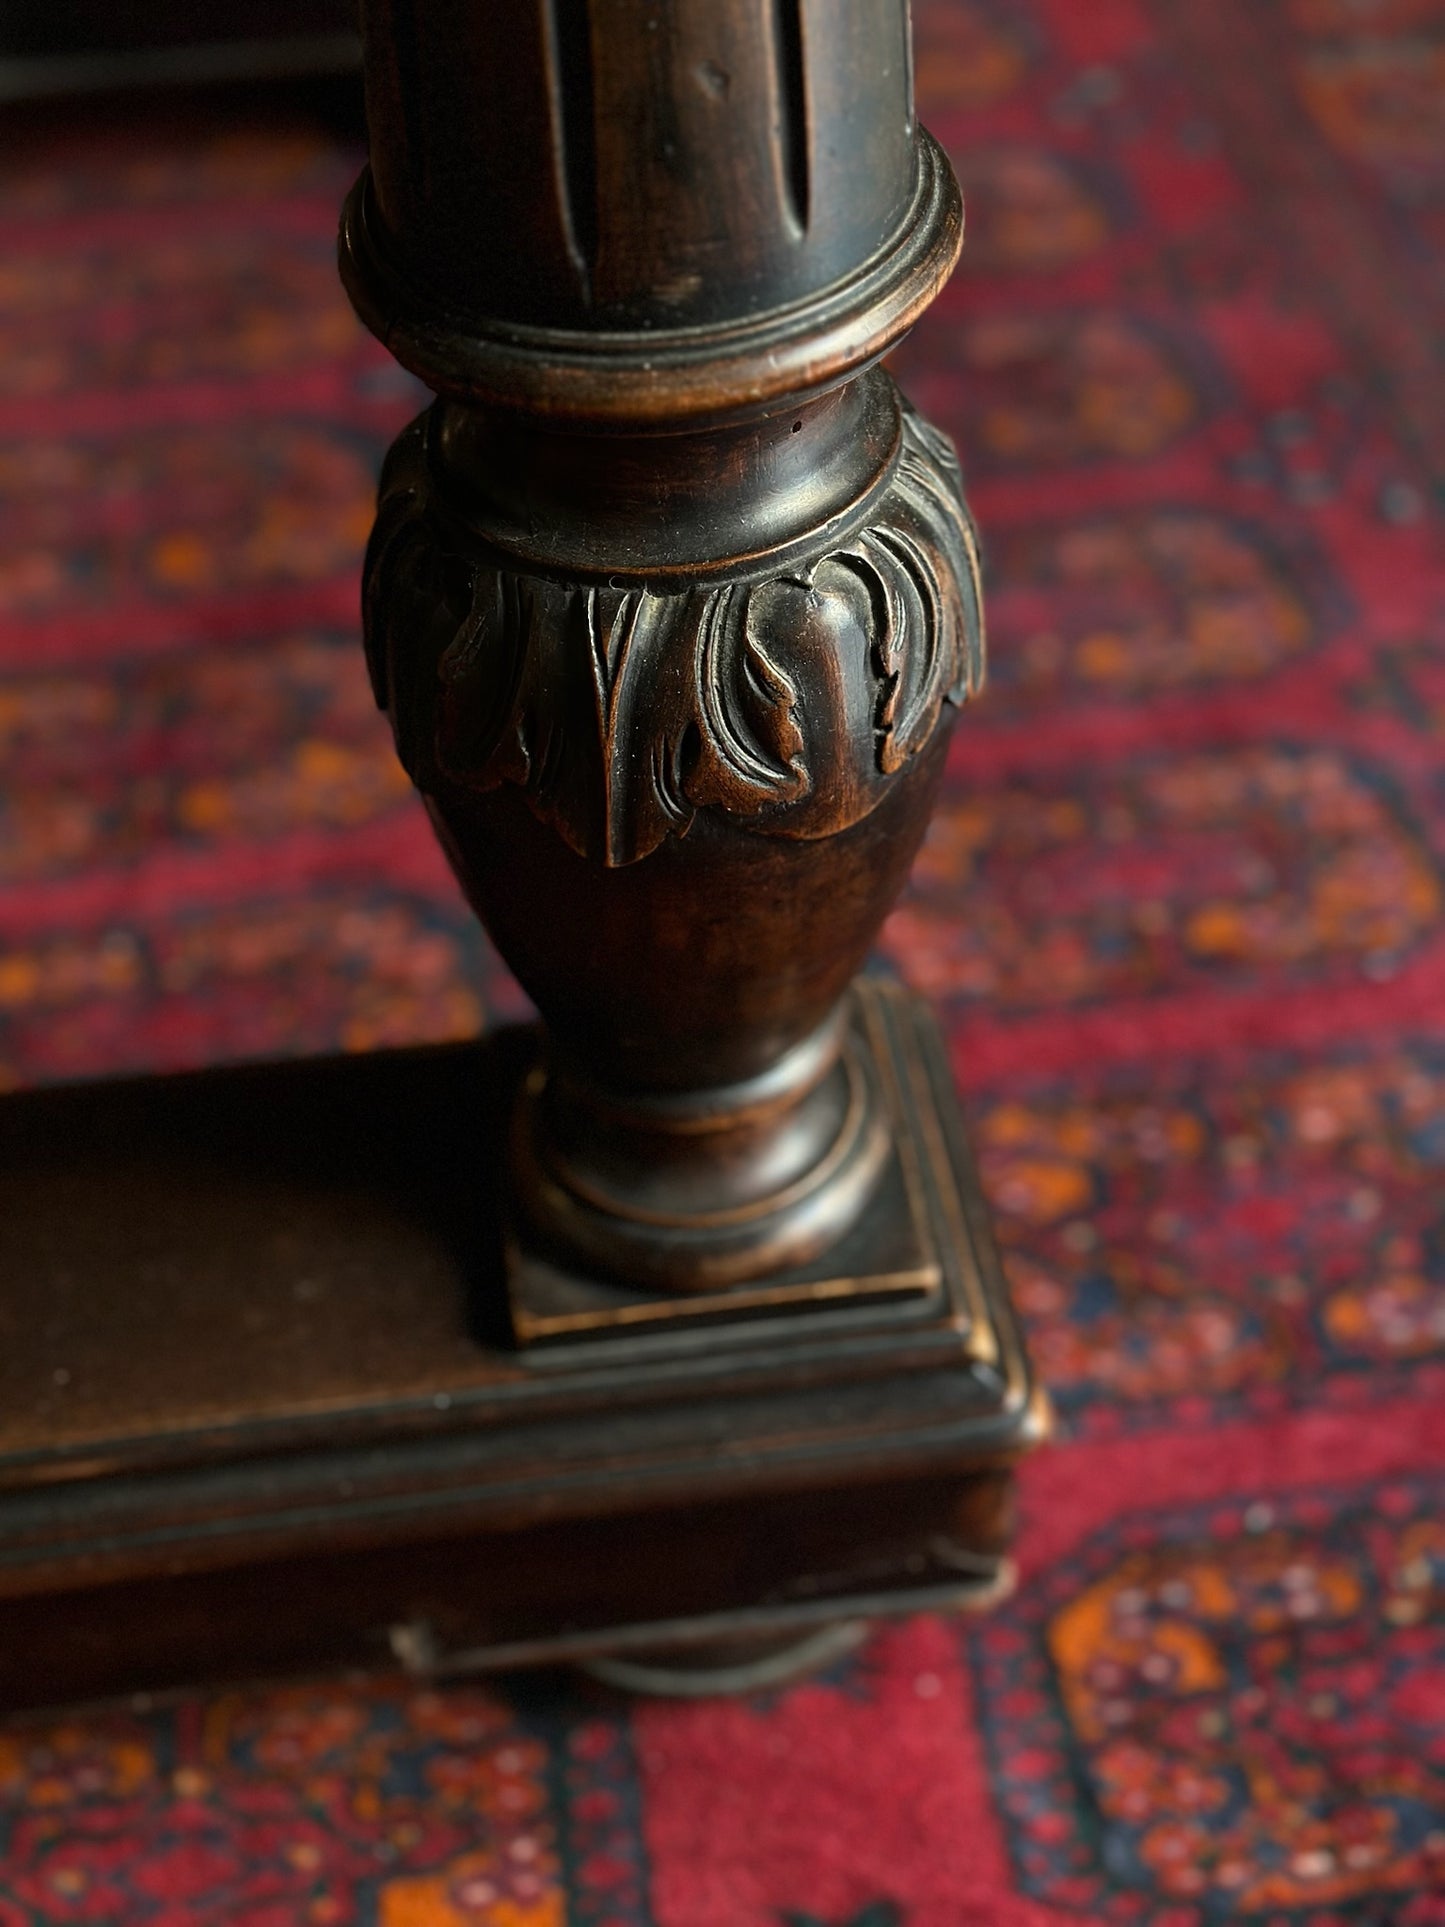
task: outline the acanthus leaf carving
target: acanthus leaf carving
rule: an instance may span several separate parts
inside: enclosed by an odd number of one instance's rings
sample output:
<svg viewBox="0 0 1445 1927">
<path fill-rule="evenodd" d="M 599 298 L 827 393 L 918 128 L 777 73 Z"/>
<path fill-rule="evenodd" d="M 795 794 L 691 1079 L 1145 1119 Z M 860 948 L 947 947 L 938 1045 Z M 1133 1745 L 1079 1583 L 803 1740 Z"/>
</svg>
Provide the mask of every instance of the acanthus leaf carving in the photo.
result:
<svg viewBox="0 0 1445 1927">
<path fill-rule="evenodd" d="M 428 473 L 425 416 L 398 444 L 383 480 L 381 510 L 367 561 L 365 604 L 368 655 L 379 700 L 391 713 L 402 759 L 423 792 L 445 784 L 482 791 L 513 783 L 573 850 L 613 867 L 641 859 L 708 809 L 758 832 L 806 838 L 836 833 L 874 808 L 889 780 L 929 743 L 944 708 L 975 692 L 983 680 L 984 642 L 977 544 L 948 441 L 907 410 L 900 457 L 890 485 L 867 524 L 807 568 L 758 579 L 732 578 L 675 591 L 562 581 L 507 565 L 452 518 Z"/>
<path fill-rule="evenodd" d="M 717 590 L 693 593 L 699 641 L 695 650 L 695 726 L 699 726 L 699 751 L 684 788 L 697 807 L 715 806 L 742 815 L 750 810 L 794 802 L 809 793 L 810 779 L 804 760 L 804 737 L 798 718 L 799 692 L 795 682 L 754 633 L 750 618 L 750 585 L 730 582 Z"/>
</svg>

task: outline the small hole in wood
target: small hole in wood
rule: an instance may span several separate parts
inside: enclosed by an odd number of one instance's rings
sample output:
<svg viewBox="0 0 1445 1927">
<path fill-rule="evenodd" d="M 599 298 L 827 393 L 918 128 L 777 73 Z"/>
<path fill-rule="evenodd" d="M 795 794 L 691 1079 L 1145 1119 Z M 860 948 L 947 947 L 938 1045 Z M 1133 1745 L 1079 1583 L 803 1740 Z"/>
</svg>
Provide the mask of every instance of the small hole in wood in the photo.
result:
<svg viewBox="0 0 1445 1927">
<path fill-rule="evenodd" d="M 800 433 L 804 423 L 800 420 L 793 423 L 791 432 L 794 434 Z"/>
</svg>

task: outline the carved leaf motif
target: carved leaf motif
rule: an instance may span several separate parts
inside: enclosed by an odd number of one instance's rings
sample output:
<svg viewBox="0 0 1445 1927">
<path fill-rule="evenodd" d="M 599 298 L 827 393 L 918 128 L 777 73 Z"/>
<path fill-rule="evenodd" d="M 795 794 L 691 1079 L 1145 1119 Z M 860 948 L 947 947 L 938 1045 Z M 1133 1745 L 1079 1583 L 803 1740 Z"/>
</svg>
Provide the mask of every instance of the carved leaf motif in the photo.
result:
<svg viewBox="0 0 1445 1927">
<path fill-rule="evenodd" d="M 426 458 L 426 416 L 399 441 L 384 473 L 379 518 L 368 554 L 364 592 L 367 645 L 378 701 L 391 712 L 403 761 L 423 791 L 448 783 L 484 791 L 513 783 L 574 850 L 615 867 L 644 857 L 670 835 L 686 835 L 698 809 L 715 809 L 763 831 L 808 837 L 835 833 L 876 805 L 888 780 L 930 741 L 945 703 L 960 703 L 982 683 L 984 642 L 977 548 L 948 440 L 906 409 L 901 456 L 891 485 L 868 525 L 805 572 L 762 585 L 738 579 L 674 594 L 561 582 L 464 556 L 469 541 L 434 495 Z M 754 620 L 759 586 L 777 589 L 793 613 L 781 628 Z M 859 673 L 871 687 L 866 716 L 847 709 Z M 855 670 L 845 661 L 862 627 L 868 661 Z"/>
<path fill-rule="evenodd" d="M 880 693 L 875 719 L 879 768 L 886 774 L 903 766 L 931 735 L 942 701 L 960 703 L 981 686 L 984 670 L 984 632 L 977 542 L 956 481 L 957 467 L 947 440 L 910 413 L 904 453 L 888 516 L 864 534 L 856 561 L 874 576 L 879 617 L 875 648 Z"/>
<path fill-rule="evenodd" d="M 379 514 L 368 544 L 363 574 L 363 630 L 368 668 L 377 705 L 390 712 L 399 758 L 417 785 L 426 791 L 435 772 L 432 750 L 434 704 L 429 692 L 440 661 L 456 633 L 459 613 L 427 513 L 424 421 L 413 423 L 391 449 L 382 474 Z"/>
<path fill-rule="evenodd" d="M 795 684 L 753 633 L 749 620 L 751 592 L 746 584 L 730 584 L 699 598 L 698 645 L 695 655 L 697 710 L 694 722 L 701 735 L 696 767 L 684 775 L 685 792 L 691 804 L 744 814 L 793 802 L 808 793 L 810 780 L 804 759 L 804 739 L 797 715 L 799 695 Z"/>
</svg>

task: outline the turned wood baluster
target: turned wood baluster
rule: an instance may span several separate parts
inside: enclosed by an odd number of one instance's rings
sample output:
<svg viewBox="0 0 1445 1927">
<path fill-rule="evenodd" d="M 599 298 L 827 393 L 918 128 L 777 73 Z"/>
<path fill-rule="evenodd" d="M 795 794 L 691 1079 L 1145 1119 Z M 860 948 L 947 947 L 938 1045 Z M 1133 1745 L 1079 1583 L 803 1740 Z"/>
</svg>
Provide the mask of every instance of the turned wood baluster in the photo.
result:
<svg viewBox="0 0 1445 1927">
<path fill-rule="evenodd" d="M 951 448 L 906 406 L 879 362 L 951 272 L 962 234 L 959 195 L 944 156 L 913 119 L 907 0 L 364 0 L 371 163 L 349 200 L 342 231 L 342 273 L 362 318 L 439 397 L 391 450 L 365 577 L 366 642 L 377 693 L 458 878 L 547 1024 L 548 1057 L 521 1100 L 512 1154 L 512 1197 L 530 1234 L 592 1273 L 683 1293 L 756 1278 L 819 1256 L 865 1211 L 890 1145 L 886 1108 L 846 1022 L 846 991 L 906 875 L 936 795 L 950 713 L 981 681 L 983 645 L 975 547 Z"/>
</svg>

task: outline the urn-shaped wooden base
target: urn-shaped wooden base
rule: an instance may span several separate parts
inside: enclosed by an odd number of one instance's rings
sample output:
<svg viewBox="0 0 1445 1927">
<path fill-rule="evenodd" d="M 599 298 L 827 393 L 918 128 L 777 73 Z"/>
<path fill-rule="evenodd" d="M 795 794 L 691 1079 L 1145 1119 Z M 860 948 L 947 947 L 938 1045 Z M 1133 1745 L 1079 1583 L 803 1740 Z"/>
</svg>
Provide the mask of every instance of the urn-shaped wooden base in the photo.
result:
<svg viewBox="0 0 1445 1927">
<path fill-rule="evenodd" d="M 955 1319 L 973 1326 L 981 1360 L 991 1355 L 975 1234 L 965 1234 L 961 1182 L 949 1154 L 951 1095 L 938 1087 L 937 1037 L 914 1004 L 889 983 L 862 978 L 846 996 L 830 1044 L 834 1078 L 854 1095 L 839 1106 L 870 1120 L 871 1148 L 865 1209 L 855 1209 L 815 1248 L 741 1284 L 661 1296 L 641 1277 L 628 1282 L 580 1267 L 547 1233 L 548 1216 L 528 1212 L 525 1189 L 514 1188 L 504 1216 L 508 1286 L 514 1333 L 522 1344 L 574 1344 L 609 1339 L 681 1339 L 718 1324 L 760 1320 L 759 1341 L 791 1328 L 775 1322 L 804 1319 L 815 1340 L 837 1328 L 855 1333 L 935 1314 L 949 1301 Z M 513 1130 L 526 1134 L 545 1086 L 545 1051 L 522 1079 Z M 714 1227 L 699 1227 L 699 1236 L 717 1236 Z"/>
</svg>

